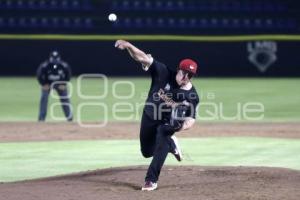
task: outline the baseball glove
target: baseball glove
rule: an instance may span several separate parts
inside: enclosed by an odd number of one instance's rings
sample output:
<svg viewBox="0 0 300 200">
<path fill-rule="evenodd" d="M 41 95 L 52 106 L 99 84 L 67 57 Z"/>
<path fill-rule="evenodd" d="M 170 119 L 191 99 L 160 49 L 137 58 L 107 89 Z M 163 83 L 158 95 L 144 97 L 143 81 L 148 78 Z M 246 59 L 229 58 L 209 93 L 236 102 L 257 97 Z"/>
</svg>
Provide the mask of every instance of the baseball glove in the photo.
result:
<svg viewBox="0 0 300 200">
<path fill-rule="evenodd" d="M 187 113 L 188 107 L 186 104 L 181 104 L 173 108 L 171 114 L 170 121 L 163 126 L 165 127 L 163 127 L 166 132 L 172 134 L 175 132 L 179 131 L 182 127 Z"/>
<path fill-rule="evenodd" d="M 170 121 L 170 125 L 174 128 L 175 131 L 177 131 L 181 129 L 186 116 L 187 110 L 188 110 L 188 106 L 183 104 L 181 104 L 172 109 Z"/>
</svg>

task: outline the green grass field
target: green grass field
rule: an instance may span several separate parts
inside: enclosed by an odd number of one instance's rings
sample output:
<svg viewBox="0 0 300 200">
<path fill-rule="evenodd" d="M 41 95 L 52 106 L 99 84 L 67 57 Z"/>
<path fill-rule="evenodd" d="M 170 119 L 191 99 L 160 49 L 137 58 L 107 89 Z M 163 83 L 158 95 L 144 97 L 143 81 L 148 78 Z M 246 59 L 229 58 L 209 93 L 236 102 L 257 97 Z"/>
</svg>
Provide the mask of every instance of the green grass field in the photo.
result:
<svg viewBox="0 0 300 200">
<path fill-rule="evenodd" d="M 139 165 L 146 165 L 151 161 L 143 158 L 140 153 L 138 140 L 103 140 L 101 141 L 80 141 L 46 142 L 4 143 L 0 143 L 0 182 L 22 180 L 88 170 L 118 166 Z M 202 104 L 199 111 L 201 117 L 206 118 L 214 109 L 204 104 L 210 102 L 216 103 L 218 112 L 222 112 L 224 116 L 236 116 L 238 105 L 243 105 L 249 102 L 255 102 L 263 104 L 265 110 L 262 122 L 269 121 L 300 121 L 300 79 L 206 79 L 196 78 L 194 83 L 200 95 Z M 258 166 L 285 167 L 300 170 L 300 139 L 281 139 L 246 137 L 240 138 L 193 138 L 180 140 L 185 154 L 185 161 L 181 164 L 188 165 L 239 166 Z M 1 97 L 0 102 L 0 122 L 15 121 L 36 121 L 37 119 L 40 90 L 39 86 L 34 78 L 0 78 Z M 71 99 L 74 109 L 76 119 L 78 119 L 78 109 L 82 103 L 103 103 L 108 106 L 107 119 L 113 121 L 117 120 L 116 116 L 127 117 L 128 113 L 123 114 L 111 112 L 112 108 L 117 103 L 136 105 L 142 105 L 150 84 L 149 79 L 139 78 L 110 78 L 108 82 L 107 96 L 102 99 L 83 99 L 78 96 L 76 79 L 72 80 L 74 92 Z M 104 90 L 103 82 L 99 80 L 84 80 L 82 86 L 84 95 L 101 95 Z M 81 114 L 81 119 L 85 121 L 99 121 L 104 119 L 104 111 L 95 106 L 84 109 Z M 128 99 L 118 99 L 113 96 L 113 90 L 118 96 L 130 95 L 130 84 L 116 85 L 116 81 L 132 81 L 135 91 L 132 97 Z M 139 121 L 141 110 L 137 107 L 132 110 L 138 113 L 126 121 Z M 63 116 L 59 106 L 54 109 L 55 116 Z M 173 157 L 168 157 L 167 164 L 178 164 Z M 214 122 L 224 121 L 221 117 L 210 119 Z M 50 99 L 49 106 L 58 101 Z M 50 115 L 47 120 L 55 121 Z M 242 117 L 240 121 L 246 121 Z"/>
<path fill-rule="evenodd" d="M 23 143 L 14 143 L 0 144 L 0 181 L 11 181 L 36 178 L 81 171 L 103 168 L 120 166 L 141 165 L 148 165 L 151 160 L 142 157 L 139 151 L 139 143 L 135 140 L 116 140 L 112 141 L 84 141 L 62 142 L 45 142 Z M 185 159 L 183 163 L 178 163 L 173 156 L 168 156 L 167 164 L 178 165 L 197 165 L 220 166 L 258 166 L 281 167 L 296 169 L 300 170 L 300 140 L 277 139 L 261 138 L 205 138 L 195 139 L 181 139 L 180 142 L 184 152 Z"/>
<path fill-rule="evenodd" d="M 198 109 L 200 118 L 204 120 L 221 121 L 227 121 L 230 116 L 234 120 L 246 120 L 239 113 L 239 106 L 243 106 L 247 103 L 261 103 L 264 107 L 264 116 L 263 121 L 300 121 L 300 79 L 206 79 L 198 78 L 194 80 L 194 84 L 198 91 L 202 103 Z M 77 81 L 75 77 L 72 82 L 73 88 L 73 94 L 71 100 L 74 109 L 75 119 L 78 119 L 77 111 L 82 103 L 102 103 L 107 105 L 107 115 L 104 115 L 104 108 L 97 106 L 86 106 L 82 108 L 80 118 L 83 121 L 114 120 L 118 117 L 126 121 L 139 121 L 141 109 L 150 84 L 150 80 L 145 78 L 109 78 L 107 87 L 105 87 L 102 80 L 83 79 L 81 86 L 83 95 L 102 95 L 107 90 L 107 95 L 102 99 L 83 99 L 78 96 L 77 88 Z M 0 78 L 0 88 L 1 92 L 0 105 L 0 121 L 37 121 L 40 91 L 39 86 L 35 78 Z M 132 109 L 133 113 L 116 113 L 111 110 L 117 103 L 124 103 L 118 108 Z M 60 106 L 55 106 L 53 110 L 54 116 L 59 117 L 63 117 Z M 128 83 L 118 85 L 117 81 L 130 81 L 134 87 L 134 92 Z M 128 99 L 115 98 L 113 92 L 122 97 L 134 94 Z M 50 98 L 49 104 L 49 108 L 58 101 Z M 215 103 L 215 107 L 206 104 L 208 103 Z M 54 120 L 49 113 L 48 120 Z M 210 113 L 216 113 L 216 115 L 208 114 Z"/>
</svg>

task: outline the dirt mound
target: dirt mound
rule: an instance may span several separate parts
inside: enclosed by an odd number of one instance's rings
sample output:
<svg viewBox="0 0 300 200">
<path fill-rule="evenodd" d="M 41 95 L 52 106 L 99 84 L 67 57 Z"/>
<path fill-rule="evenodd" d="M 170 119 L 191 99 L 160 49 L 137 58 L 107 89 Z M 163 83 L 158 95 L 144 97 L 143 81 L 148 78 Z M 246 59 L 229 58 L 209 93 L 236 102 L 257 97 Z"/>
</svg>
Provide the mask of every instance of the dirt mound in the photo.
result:
<svg viewBox="0 0 300 200">
<path fill-rule="evenodd" d="M 93 171 L 82 173 L 36 180 L 11 183 L 0 184 L 0 199 L 11 200 L 65 200 L 69 199 L 76 200 L 86 200 L 135 199 L 153 199 L 176 200 L 183 199 L 187 200 L 194 199 L 217 200 L 215 199 L 230 200 L 298 200 L 300 195 L 300 172 L 292 170 L 277 168 L 234 167 L 176 167 L 166 166 L 163 170 L 159 183 L 159 187 L 157 191 L 149 192 L 142 192 L 140 189 L 146 171 L 146 167 L 115 168 Z"/>
</svg>

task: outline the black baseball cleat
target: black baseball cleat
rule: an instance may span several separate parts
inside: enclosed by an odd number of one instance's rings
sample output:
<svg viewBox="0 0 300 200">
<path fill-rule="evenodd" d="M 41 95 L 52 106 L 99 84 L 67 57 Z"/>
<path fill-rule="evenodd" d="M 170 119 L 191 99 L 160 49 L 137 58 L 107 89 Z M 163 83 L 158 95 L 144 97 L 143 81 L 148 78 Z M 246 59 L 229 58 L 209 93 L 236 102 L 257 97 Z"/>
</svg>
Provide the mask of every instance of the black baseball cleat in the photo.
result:
<svg viewBox="0 0 300 200">
<path fill-rule="evenodd" d="M 175 148 L 173 152 L 172 153 L 179 162 L 182 161 L 183 157 L 181 150 L 179 146 L 178 140 L 174 134 L 172 137 L 171 135 L 171 140 L 174 142 L 175 146 Z"/>
<path fill-rule="evenodd" d="M 156 189 L 157 189 L 157 183 L 149 181 L 146 181 L 144 186 L 142 187 L 142 191 L 152 191 Z"/>
</svg>

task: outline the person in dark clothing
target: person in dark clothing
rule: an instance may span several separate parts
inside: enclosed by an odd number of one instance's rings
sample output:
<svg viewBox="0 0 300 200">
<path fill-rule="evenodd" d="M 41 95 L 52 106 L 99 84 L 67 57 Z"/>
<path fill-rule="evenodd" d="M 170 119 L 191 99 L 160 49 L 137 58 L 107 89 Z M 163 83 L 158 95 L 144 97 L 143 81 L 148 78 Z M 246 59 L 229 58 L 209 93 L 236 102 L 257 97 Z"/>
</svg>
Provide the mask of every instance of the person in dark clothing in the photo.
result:
<svg viewBox="0 0 300 200">
<path fill-rule="evenodd" d="M 157 189 L 157 183 L 160 173 L 162 167 L 169 152 L 172 153 L 178 161 L 181 161 L 183 157 L 177 139 L 174 134 L 180 131 L 186 130 L 192 127 L 195 122 L 196 114 L 196 108 L 199 102 L 199 97 L 196 90 L 191 83 L 191 79 L 197 72 L 197 66 L 196 62 L 190 59 L 185 59 L 181 61 L 177 69 L 173 69 L 156 60 L 149 54 L 145 53 L 127 41 L 119 40 L 115 42 L 115 47 L 121 50 L 127 50 L 132 58 L 141 63 L 144 70 L 150 73 L 152 80 L 150 88 L 144 109 L 141 121 L 140 136 L 140 142 L 142 155 L 147 158 L 153 157 L 145 178 L 145 183 L 141 190 L 151 191 Z"/>
<path fill-rule="evenodd" d="M 51 89 L 55 89 L 60 97 L 60 100 L 62 104 L 63 111 L 68 121 L 72 121 L 73 117 L 71 107 L 70 100 L 68 96 L 67 86 L 67 82 L 69 82 L 71 78 L 71 69 L 69 65 L 61 59 L 60 54 L 56 51 L 52 51 L 48 59 L 42 63 L 38 68 L 37 73 L 37 77 L 38 81 L 41 86 L 41 94 L 38 121 L 45 121 L 47 113 L 48 99 Z"/>
</svg>

